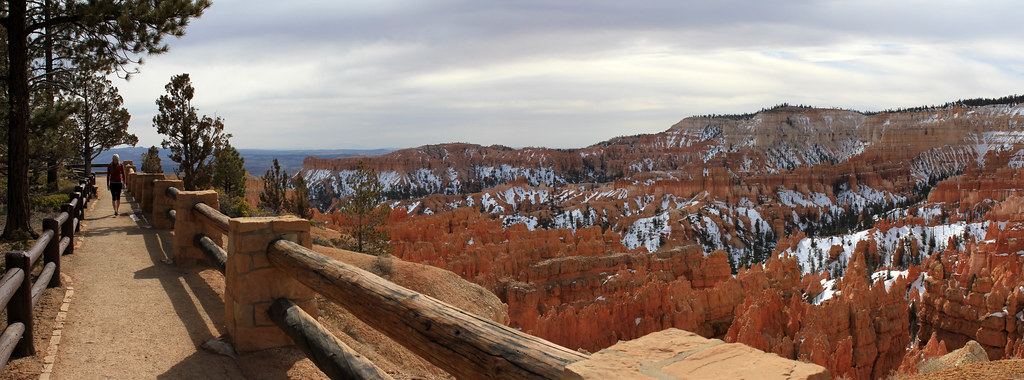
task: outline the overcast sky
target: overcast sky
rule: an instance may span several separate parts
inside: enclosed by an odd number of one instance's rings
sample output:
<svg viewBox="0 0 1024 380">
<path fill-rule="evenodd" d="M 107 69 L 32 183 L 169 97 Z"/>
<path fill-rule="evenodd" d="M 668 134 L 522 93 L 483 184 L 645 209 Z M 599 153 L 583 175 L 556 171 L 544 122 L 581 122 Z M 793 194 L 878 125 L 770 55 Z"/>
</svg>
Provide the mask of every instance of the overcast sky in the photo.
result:
<svg viewBox="0 0 1024 380">
<path fill-rule="evenodd" d="M 763 0 L 652 1 L 538 0 L 499 1 L 477 0 L 290 0 L 216 0 L 201 19 L 193 21 L 182 39 L 169 39 L 170 53 L 149 57 L 130 82 L 117 81 L 132 116 L 131 131 L 140 137 L 140 146 L 158 145 L 161 138 L 152 126 L 155 103 L 172 75 L 189 72 L 197 92 L 193 103 L 201 114 L 222 116 L 236 148 L 401 148 L 448 142 L 570 148 L 587 146 L 615 136 L 660 132 L 686 116 L 713 113 L 747 113 L 780 103 L 872 110 L 940 103 L 961 98 L 994 97 L 1024 92 L 1024 3 L 1015 1 Z"/>
</svg>

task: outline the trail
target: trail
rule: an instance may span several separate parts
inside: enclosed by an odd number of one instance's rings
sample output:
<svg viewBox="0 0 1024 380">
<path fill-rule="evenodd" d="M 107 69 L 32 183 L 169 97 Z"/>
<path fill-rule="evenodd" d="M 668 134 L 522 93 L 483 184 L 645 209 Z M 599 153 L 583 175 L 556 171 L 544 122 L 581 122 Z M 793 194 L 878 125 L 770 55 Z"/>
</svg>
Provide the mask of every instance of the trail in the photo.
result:
<svg viewBox="0 0 1024 380">
<path fill-rule="evenodd" d="M 151 228 L 140 211 L 132 212 L 138 205 L 123 195 L 119 216 L 114 216 L 109 191 L 102 185 L 99 198 L 91 203 L 80 236 L 81 242 L 74 254 L 63 256 L 65 272 L 71 278 L 74 290 L 63 324 L 58 321 L 56 329 L 61 336 L 50 379 L 138 379 L 149 378 L 172 379 L 237 379 L 246 377 L 236 359 L 204 350 L 201 346 L 212 339 L 225 335 L 224 305 L 220 295 L 223 291 L 223 280 L 217 272 L 200 267 L 180 268 L 169 261 L 172 256 L 172 235 L 170 231 L 158 231 Z M 103 184 L 106 178 L 99 177 L 96 183 Z"/>
</svg>

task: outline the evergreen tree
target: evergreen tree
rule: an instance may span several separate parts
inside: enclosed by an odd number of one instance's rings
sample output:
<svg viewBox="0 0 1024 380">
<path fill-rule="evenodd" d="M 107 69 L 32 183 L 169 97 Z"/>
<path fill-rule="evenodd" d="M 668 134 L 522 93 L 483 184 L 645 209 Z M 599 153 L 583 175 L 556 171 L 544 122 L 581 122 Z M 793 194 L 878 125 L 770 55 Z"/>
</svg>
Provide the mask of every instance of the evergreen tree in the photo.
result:
<svg viewBox="0 0 1024 380">
<path fill-rule="evenodd" d="M 159 149 L 155 146 L 151 146 L 148 151 L 142 154 L 142 159 L 141 170 L 145 173 L 163 173 Z"/>
<path fill-rule="evenodd" d="M 214 187 L 220 189 L 230 197 L 244 197 L 246 192 L 246 172 L 244 168 L 244 159 L 237 150 L 229 144 L 218 151 L 213 162 L 214 167 L 213 182 Z"/>
<path fill-rule="evenodd" d="M 76 153 L 78 143 L 75 138 L 75 132 L 76 126 L 71 117 L 81 105 L 80 102 L 64 99 L 49 101 L 41 98 L 37 90 L 33 96 L 30 123 L 29 151 L 31 171 L 38 175 L 46 174 L 47 191 L 57 192 L 57 171 L 61 163 L 72 157 L 82 157 Z M 31 183 L 39 183 L 33 179 Z"/>
<path fill-rule="evenodd" d="M 390 238 L 389 232 L 384 228 L 391 208 L 386 205 L 381 205 L 383 186 L 379 181 L 376 172 L 360 160 L 355 173 L 346 178 L 346 184 L 354 192 L 341 200 L 339 211 L 346 217 L 345 227 L 348 232 L 356 241 L 356 250 L 363 253 L 382 254 L 391 252 L 389 244 Z"/>
<path fill-rule="evenodd" d="M 84 73 L 76 77 L 73 93 L 75 98 L 81 101 L 79 106 L 73 117 L 76 126 L 75 135 L 78 153 L 85 165 L 86 173 L 91 172 L 92 160 L 106 150 L 119 145 L 135 145 L 139 139 L 133 134 L 128 133 L 130 115 L 123 105 L 123 99 L 110 81 L 104 77 L 94 73 Z"/>
<path fill-rule="evenodd" d="M 160 112 L 153 118 L 153 123 L 158 132 L 167 136 L 162 142 L 162 147 L 171 150 L 170 158 L 179 164 L 174 173 L 181 175 L 186 190 L 208 189 L 212 182 L 213 166 L 212 161 L 215 153 L 226 145 L 231 135 L 223 133 L 224 126 L 221 117 L 211 118 L 205 115 L 200 118 L 191 103 L 194 92 L 188 73 L 173 76 L 165 87 L 167 94 L 160 97 L 156 102 Z"/>
<path fill-rule="evenodd" d="M 288 208 L 290 212 L 304 219 L 309 219 L 313 217 L 311 209 L 312 207 L 309 196 L 309 191 L 305 179 L 300 175 L 296 175 L 292 181 L 293 189 L 292 196 L 288 202 Z"/>
<path fill-rule="evenodd" d="M 3 28 L 6 48 L 6 73 L 4 83 L 7 87 L 8 211 L 3 237 L 13 237 L 19 230 L 31 232 L 29 196 L 29 131 L 31 110 L 30 104 L 34 57 L 30 52 L 30 46 L 41 44 L 53 47 L 53 33 L 43 33 L 48 31 L 65 30 L 70 38 L 66 42 L 82 55 L 90 57 L 90 70 L 104 72 L 127 67 L 138 55 L 160 53 L 168 50 L 162 39 L 167 35 L 181 36 L 190 19 L 199 17 L 210 4 L 207 0 L 170 0 L 160 2 L 158 7 L 148 0 L 42 1 L 11 0 L 3 3 L 0 24 Z M 52 56 L 45 60 L 48 67 L 52 65 Z"/>
<path fill-rule="evenodd" d="M 284 208 L 285 205 L 288 180 L 287 172 L 282 172 L 277 159 L 275 158 L 271 169 L 268 169 L 266 173 L 263 177 L 264 189 L 260 196 L 259 207 L 275 214 L 280 214 Z"/>
</svg>

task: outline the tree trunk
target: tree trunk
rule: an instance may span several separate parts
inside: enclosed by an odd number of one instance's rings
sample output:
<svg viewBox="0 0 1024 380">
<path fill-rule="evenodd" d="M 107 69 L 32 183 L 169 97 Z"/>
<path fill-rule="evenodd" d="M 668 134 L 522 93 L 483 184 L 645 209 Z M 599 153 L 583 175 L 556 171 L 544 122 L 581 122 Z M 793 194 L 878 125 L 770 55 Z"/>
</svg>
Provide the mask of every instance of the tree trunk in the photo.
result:
<svg viewBox="0 0 1024 380">
<path fill-rule="evenodd" d="M 85 174 L 87 178 L 91 171 L 92 166 L 91 163 L 93 151 L 90 141 L 86 140 L 85 145 L 85 153 L 83 156 Z"/>
<path fill-rule="evenodd" d="M 44 40 L 45 66 L 45 100 L 49 106 L 54 106 L 54 94 L 53 87 L 54 83 L 53 74 L 53 46 L 50 28 L 46 28 Z M 47 187 L 50 191 L 59 192 L 58 173 L 58 158 L 54 151 L 49 151 L 47 162 Z M 44 5 L 45 9 L 45 20 L 49 21 L 50 0 L 46 0 Z M 57 125 L 52 127 L 59 128 Z"/>
<path fill-rule="evenodd" d="M 7 27 L 9 71 L 8 96 L 10 112 L 8 121 L 9 129 L 8 147 L 9 151 L 8 186 L 8 212 L 3 237 L 11 237 L 15 230 L 25 230 L 35 235 L 30 225 L 29 188 L 29 178 L 28 174 L 29 162 L 28 140 L 29 102 L 28 75 L 28 50 L 26 24 L 26 0 L 10 0 L 8 4 L 8 23 Z"/>
<path fill-rule="evenodd" d="M 47 160 L 47 187 L 50 191 L 55 192 L 59 192 L 58 175 L 58 163 L 57 158 L 51 155 Z"/>
</svg>

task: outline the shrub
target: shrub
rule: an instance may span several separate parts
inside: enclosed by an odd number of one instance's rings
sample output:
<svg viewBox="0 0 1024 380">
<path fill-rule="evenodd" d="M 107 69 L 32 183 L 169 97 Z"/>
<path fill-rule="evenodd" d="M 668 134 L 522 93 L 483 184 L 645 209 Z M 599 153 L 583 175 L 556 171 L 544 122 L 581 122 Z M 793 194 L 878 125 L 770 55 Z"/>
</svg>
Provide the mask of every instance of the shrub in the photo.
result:
<svg viewBox="0 0 1024 380">
<path fill-rule="evenodd" d="M 18 229 L 11 232 L 10 234 L 6 239 L 6 241 L 11 243 L 10 249 L 17 251 L 21 250 L 25 250 L 31 247 L 34 240 L 33 236 L 27 231 L 20 229 Z"/>
<path fill-rule="evenodd" d="M 33 209 L 42 212 L 56 212 L 60 211 L 61 207 L 69 202 L 69 194 L 55 194 L 53 195 L 37 195 L 32 197 L 30 201 Z"/>
<path fill-rule="evenodd" d="M 374 260 L 370 269 L 371 272 L 383 278 L 389 278 L 393 271 L 393 265 L 392 256 L 386 253 L 381 255 L 376 256 Z"/>
<path fill-rule="evenodd" d="M 230 197 L 218 190 L 219 211 L 229 217 L 244 217 L 259 216 L 257 210 L 249 204 L 245 198 L 236 196 L 237 197 Z"/>
</svg>

